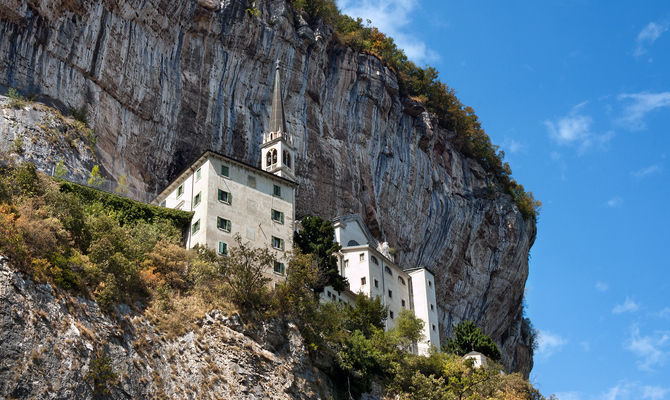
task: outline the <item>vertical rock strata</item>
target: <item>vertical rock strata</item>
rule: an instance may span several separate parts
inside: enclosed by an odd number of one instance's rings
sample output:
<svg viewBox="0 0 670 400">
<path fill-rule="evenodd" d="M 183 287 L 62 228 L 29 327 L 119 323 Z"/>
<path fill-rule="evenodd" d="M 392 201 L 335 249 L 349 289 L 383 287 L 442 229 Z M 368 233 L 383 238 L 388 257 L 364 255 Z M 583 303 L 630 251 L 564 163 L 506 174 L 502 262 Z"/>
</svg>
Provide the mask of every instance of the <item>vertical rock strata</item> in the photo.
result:
<svg viewBox="0 0 670 400">
<path fill-rule="evenodd" d="M 254 164 L 258 163 L 261 134 L 268 125 L 274 61 L 279 58 L 282 65 L 288 128 L 297 136 L 298 214 L 317 214 L 327 217 L 353 212 L 361 213 L 375 234 L 397 248 L 402 266 L 425 265 L 436 272 L 442 338 L 449 334 L 452 323 L 471 318 L 501 344 L 505 366 L 528 375 L 532 366 L 527 340 L 521 333 L 522 301 L 528 270 L 528 253 L 536 234 L 534 222 L 525 222 L 509 196 L 490 190 L 491 177 L 475 162 L 456 151 L 450 143 L 450 133 L 438 127 L 435 118 L 399 95 L 397 77 L 374 56 L 361 54 L 340 45 L 329 27 L 310 27 L 281 0 L 256 0 L 261 16 L 256 17 L 245 11 L 249 6 L 247 0 L 0 0 L 0 84 L 51 97 L 77 109 L 87 104 L 88 119 L 99 137 L 97 148 L 104 167 L 116 175 L 127 174 L 130 184 L 161 188 L 200 153 L 210 148 Z"/>
</svg>

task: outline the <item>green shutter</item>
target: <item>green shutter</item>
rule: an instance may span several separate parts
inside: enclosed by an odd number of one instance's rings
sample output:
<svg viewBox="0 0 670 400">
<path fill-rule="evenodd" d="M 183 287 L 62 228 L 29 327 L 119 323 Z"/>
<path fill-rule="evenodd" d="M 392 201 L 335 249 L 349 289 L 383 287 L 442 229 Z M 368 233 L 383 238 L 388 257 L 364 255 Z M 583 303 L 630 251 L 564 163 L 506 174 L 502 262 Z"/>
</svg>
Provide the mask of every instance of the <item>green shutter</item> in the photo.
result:
<svg viewBox="0 0 670 400">
<path fill-rule="evenodd" d="M 283 224 L 284 222 L 284 214 L 282 211 L 280 214 L 281 223 Z"/>
<path fill-rule="evenodd" d="M 284 240 L 282 239 L 280 239 L 280 245 L 282 250 L 285 250 Z"/>
<path fill-rule="evenodd" d="M 224 177 L 229 177 L 229 167 L 225 165 L 222 165 L 221 168 L 221 175 L 226 176 Z"/>
</svg>

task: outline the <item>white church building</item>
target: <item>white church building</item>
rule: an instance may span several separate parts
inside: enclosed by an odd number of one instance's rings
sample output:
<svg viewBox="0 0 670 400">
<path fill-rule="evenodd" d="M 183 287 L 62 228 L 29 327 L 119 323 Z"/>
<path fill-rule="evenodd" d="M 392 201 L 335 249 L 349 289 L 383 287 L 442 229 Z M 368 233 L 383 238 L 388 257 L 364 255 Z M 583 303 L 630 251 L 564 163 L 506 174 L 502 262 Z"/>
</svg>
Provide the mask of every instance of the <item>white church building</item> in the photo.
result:
<svg viewBox="0 0 670 400">
<path fill-rule="evenodd" d="M 238 234 L 245 243 L 257 248 L 269 247 L 275 256 L 273 269 L 267 273 L 277 283 L 285 278 L 288 252 L 293 248 L 296 203 L 295 152 L 292 135 L 288 132 L 285 119 L 278 64 L 276 65 L 269 132 L 262 136 L 260 168 L 212 151 L 206 151 L 163 190 L 151 203 L 165 207 L 194 212 L 187 238 L 187 249 L 199 244 L 215 250 L 224 257 Z M 353 302 L 356 292 L 371 297 L 379 297 L 389 309 L 385 329 L 392 329 L 400 312 L 405 309 L 413 310 L 416 316 L 424 321 L 424 340 L 417 344 L 416 352 L 427 355 L 432 348 L 440 349 L 434 274 L 424 268 L 404 269 L 397 265 L 387 243 L 379 243 L 369 231 L 358 214 L 339 217 L 334 220 L 335 239 L 342 247 L 338 255 L 340 272 L 349 282 L 349 290 L 338 294 L 332 287 L 327 287 L 322 294 L 323 301 Z"/>
</svg>

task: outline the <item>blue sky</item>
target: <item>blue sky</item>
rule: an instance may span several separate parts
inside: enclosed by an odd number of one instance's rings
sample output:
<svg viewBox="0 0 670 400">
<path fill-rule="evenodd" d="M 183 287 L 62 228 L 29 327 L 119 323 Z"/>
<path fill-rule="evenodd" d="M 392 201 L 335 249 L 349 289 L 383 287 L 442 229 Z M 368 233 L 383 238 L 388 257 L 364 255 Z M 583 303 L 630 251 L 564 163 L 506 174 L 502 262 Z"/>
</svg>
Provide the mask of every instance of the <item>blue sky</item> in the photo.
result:
<svg viewBox="0 0 670 400">
<path fill-rule="evenodd" d="M 530 273 L 526 291 L 527 311 L 541 336 L 531 380 L 546 395 L 554 393 L 562 400 L 670 400 L 670 260 L 670 93 L 670 1 L 556 0 L 552 1 L 338 0 L 339 6 L 348 14 L 371 19 L 374 25 L 394 37 L 412 60 L 438 68 L 442 81 L 453 87 L 464 104 L 474 107 L 492 141 L 504 148 L 516 178 L 544 204 L 539 221 L 537 239 L 531 252 Z"/>
</svg>

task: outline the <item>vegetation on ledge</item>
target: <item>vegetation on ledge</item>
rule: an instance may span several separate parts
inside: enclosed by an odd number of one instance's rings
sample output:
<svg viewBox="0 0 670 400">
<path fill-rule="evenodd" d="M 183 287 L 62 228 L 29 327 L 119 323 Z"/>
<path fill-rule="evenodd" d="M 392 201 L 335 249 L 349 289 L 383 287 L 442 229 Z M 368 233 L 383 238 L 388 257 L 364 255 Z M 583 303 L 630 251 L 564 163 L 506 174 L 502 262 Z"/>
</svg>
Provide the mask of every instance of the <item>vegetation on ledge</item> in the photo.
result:
<svg viewBox="0 0 670 400">
<path fill-rule="evenodd" d="M 456 134 L 456 140 L 452 141 L 457 150 L 476 160 L 489 172 L 494 176 L 500 186 L 513 197 L 524 218 L 534 220 L 539 214 L 542 203 L 534 199 L 532 192 L 527 191 L 512 178 L 512 172 L 508 163 L 504 161 L 504 152 L 497 146 L 492 144 L 490 139 L 483 129 L 473 108 L 463 105 L 457 97 L 454 90 L 438 79 L 438 70 L 429 66 L 423 68 L 410 61 L 402 49 L 398 48 L 393 39 L 381 32 L 375 27 L 364 24 L 361 18 L 353 18 L 341 13 L 333 0 L 290 0 L 294 8 L 305 12 L 309 23 L 315 23 L 320 20 L 334 27 L 337 39 L 343 44 L 361 52 L 367 52 L 375 55 L 396 73 L 402 95 L 408 96 L 422 103 L 426 109 L 438 117 L 440 126 Z"/>
</svg>

